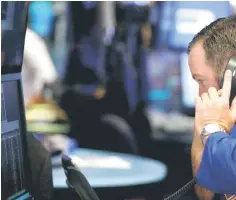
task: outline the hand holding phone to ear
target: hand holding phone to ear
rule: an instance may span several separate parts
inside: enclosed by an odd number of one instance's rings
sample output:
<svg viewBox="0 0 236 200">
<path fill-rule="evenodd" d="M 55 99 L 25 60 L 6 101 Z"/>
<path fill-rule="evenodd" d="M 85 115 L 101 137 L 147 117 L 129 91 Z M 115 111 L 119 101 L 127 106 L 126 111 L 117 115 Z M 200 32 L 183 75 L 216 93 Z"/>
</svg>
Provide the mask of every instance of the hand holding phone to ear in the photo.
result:
<svg viewBox="0 0 236 200">
<path fill-rule="evenodd" d="M 203 95 L 196 98 L 195 124 L 195 127 L 198 133 L 200 134 L 204 126 L 208 124 L 217 124 L 223 128 L 226 132 L 230 132 L 236 121 L 236 98 L 235 96 L 233 100 L 231 106 L 230 105 L 231 86 L 232 82 L 232 72 L 231 70 L 227 70 L 224 76 L 224 81 L 223 86 L 221 91 L 219 92 L 214 88 L 213 87 L 209 88 L 208 93 L 201 94 Z"/>
</svg>

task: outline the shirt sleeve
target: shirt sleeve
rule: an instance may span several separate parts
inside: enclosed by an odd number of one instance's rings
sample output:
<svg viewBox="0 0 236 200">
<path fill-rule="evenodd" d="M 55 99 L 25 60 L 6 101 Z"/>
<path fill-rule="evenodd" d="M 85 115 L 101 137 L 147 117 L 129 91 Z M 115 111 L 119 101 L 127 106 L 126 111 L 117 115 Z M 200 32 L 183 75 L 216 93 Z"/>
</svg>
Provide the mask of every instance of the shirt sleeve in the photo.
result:
<svg viewBox="0 0 236 200">
<path fill-rule="evenodd" d="M 210 136 L 207 140 L 204 150 L 199 170 L 197 176 L 197 180 L 198 184 L 205 188 L 220 194 L 227 193 L 232 194 L 236 194 L 236 139 L 223 132 L 219 132 Z"/>
</svg>

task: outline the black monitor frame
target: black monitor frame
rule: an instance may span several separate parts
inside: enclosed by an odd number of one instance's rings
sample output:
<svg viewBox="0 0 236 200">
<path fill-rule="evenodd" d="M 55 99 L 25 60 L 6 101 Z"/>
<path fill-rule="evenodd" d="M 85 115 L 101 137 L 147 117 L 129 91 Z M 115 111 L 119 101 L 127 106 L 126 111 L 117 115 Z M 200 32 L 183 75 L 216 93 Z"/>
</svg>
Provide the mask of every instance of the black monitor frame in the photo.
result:
<svg viewBox="0 0 236 200">
<path fill-rule="evenodd" d="M 25 187 L 26 193 L 30 194 L 28 198 L 26 199 L 32 199 L 31 195 L 33 190 L 32 185 L 32 176 L 31 165 L 29 157 L 29 153 L 27 139 L 26 117 L 25 116 L 24 101 L 22 87 L 22 78 L 21 74 L 22 66 L 22 62 L 18 65 L 14 66 L 4 65 L 4 62 L 1 68 L 1 84 L 4 84 L 4 82 L 16 82 L 17 88 L 16 88 L 19 105 L 19 125 L 22 149 L 23 164 L 25 180 Z M 25 18 L 25 25 L 22 34 L 23 38 L 22 57 L 22 61 L 23 61 L 24 44 L 25 40 L 26 31 L 28 20 L 28 3 L 26 2 L 21 2 L 19 3 L 24 3 L 24 8 L 26 13 Z"/>
</svg>

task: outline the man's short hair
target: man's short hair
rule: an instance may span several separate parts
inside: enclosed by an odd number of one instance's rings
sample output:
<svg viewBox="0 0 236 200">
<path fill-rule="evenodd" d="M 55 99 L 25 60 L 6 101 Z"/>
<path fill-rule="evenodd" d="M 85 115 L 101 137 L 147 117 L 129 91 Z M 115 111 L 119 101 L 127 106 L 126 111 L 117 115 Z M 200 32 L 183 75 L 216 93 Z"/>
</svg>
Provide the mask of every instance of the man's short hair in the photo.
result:
<svg viewBox="0 0 236 200">
<path fill-rule="evenodd" d="M 236 53 L 236 16 L 232 16 L 225 18 L 221 18 L 213 22 L 204 28 L 198 33 L 197 33 L 193 39 L 190 43 L 188 49 L 188 53 L 190 52 L 192 48 L 197 42 L 202 41 L 203 43 L 203 47 L 205 51 L 206 55 L 206 58 L 208 62 L 212 67 L 215 72 L 216 72 L 218 76 L 221 76 L 223 72 L 225 69 L 226 62 L 229 60 L 230 56 L 235 55 Z"/>
</svg>

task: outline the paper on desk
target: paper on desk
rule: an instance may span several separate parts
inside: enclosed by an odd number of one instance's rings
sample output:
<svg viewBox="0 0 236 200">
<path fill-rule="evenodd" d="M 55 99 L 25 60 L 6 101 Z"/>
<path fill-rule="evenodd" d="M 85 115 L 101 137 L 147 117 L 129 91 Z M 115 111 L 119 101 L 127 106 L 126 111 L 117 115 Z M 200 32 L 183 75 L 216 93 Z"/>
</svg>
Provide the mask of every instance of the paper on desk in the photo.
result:
<svg viewBox="0 0 236 200">
<path fill-rule="evenodd" d="M 149 118 L 151 125 L 155 130 L 160 129 L 164 130 L 169 134 L 174 133 L 172 134 L 183 133 L 188 134 L 188 135 L 193 133 L 194 127 L 194 119 L 195 118 L 186 116 L 180 113 L 165 113 L 159 112 L 155 110 L 149 110 L 148 113 Z"/>
<path fill-rule="evenodd" d="M 97 168 L 116 169 L 129 169 L 131 168 L 131 164 L 127 161 L 118 157 L 114 156 L 100 157 L 85 157 L 71 156 L 72 162 L 81 168 Z"/>
</svg>

